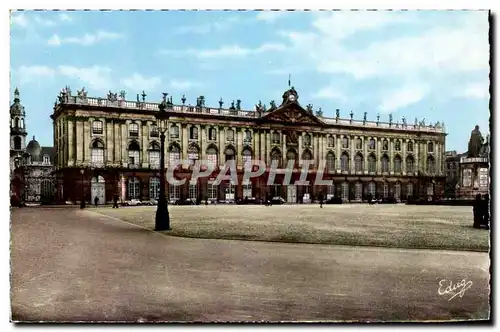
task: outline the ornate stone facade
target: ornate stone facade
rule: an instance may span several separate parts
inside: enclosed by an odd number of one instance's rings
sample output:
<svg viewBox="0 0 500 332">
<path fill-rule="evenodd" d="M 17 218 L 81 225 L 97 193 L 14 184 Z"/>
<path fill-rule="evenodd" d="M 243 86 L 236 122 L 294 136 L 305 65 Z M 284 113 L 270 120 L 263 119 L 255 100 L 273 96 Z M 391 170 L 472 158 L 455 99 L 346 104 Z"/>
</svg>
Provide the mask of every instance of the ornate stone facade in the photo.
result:
<svg viewBox="0 0 500 332">
<path fill-rule="evenodd" d="M 219 108 L 206 107 L 204 98 L 199 97 L 196 106 L 186 105 L 184 96 L 181 105 L 174 105 L 170 96 L 168 111 L 170 115 L 166 146 L 166 168 L 173 160 L 204 160 L 221 167 L 228 160 L 234 159 L 237 164 L 239 184 L 233 185 L 228 180 L 215 187 L 212 183 L 215 175 L 190 181 L 181 186 L 168 185 L 167 194 L 171 200 L 186 198 L 220 200 L 230 200 L 252 196 L 260 199 L 268 195 L 281 196 L 290 202 L 298 202 L 305 198 L 340 196 L 347 201 L 360 201 L 371 195 L 381 197 L 393 196 L 403 201 L 408 196 L 443 196 L 445 177 L 444 169 L 445 133 L 443 125 L 426 125 L 422 122 L 411 125 L 405 121 L 393 123 L 391 115 L 389 123 L 378 121 L 357 120 L 340 118 L 338 109 L 335 118 L 324 117 L 319 111 L 314 116 L 311 104 L 305 109 L 299 104 L 297 91 L 292 87 L 283 94 L 283 102 L 278 106 L 272 101 L 268 110 L 260 103 L 252 110 L 241 110 L 240 101 L 225 109 L 221 99 Z M 124 200 L 134 198 L 145 200 L 158 197 L 159 135 L 154 121 L 159 104 L 146 102 L 144 92 L 142 100 L 126 101 L 123 94 L 118 95 L 110 93 L 106 98 L 92 98 L 80 93 L 74 97 L 68 88 L 60 93 L 52 115 L 57 156 L 56 165 L 59 199 L 63 201 L 79 201 L 83 196 L 88 202 L 98 195 L 101 202 L 109 202 L 116 193 Z M 312 160 L 314 164 L 307 175 L 311 185 L 293 185 L 300 176 L 300 169 L 293 173 L 291 185 L 282 185 L 283 175 L 278 174 L 273 185 L 267 186 L 268 168 L 263 175 L 241 184 L 244 163 L 251 159 L 264 161 L 269 166 L 274 159 L 282 168 L 289 159 L 297 159 L 299 165 L 305 160 Z M 321 160 L 326 162 L 323 179 L 333 179 L 333 186 L 313 185 Z M 175 175 L 180 178 L 191 178 L 192 166 L 175 170 Z"/>
</svg>

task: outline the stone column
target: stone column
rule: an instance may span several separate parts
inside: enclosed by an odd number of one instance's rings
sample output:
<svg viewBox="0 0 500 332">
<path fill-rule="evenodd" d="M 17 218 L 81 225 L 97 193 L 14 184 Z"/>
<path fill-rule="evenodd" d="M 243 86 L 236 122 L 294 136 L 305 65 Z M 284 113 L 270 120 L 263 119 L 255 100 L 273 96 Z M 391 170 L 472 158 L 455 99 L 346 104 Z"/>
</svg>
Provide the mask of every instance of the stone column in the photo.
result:
<svg viewBox="0 0 500 332">
<path fill-rule="evenodd" d="M 199 135 L 201 136 L 201 140 L 199 140 L 200 144 L 200 149 L 201 159 L 202 161 L 206 161 L 207 159 L 206 152 L 208 144 L 206 143 L 207 141 L 207 131 L 205 126 L 203 125 L 204 126 L 200 126 Z"/>
<path fill-rule="evenodd" d="M 217 129 L 218 133 L 219 149 L 219 165 L 224 165 L 225 161 L 225 153 L 224 155 L 225 149 L 225 136 L 224 134 L 225 128 L 221 126 L 218 126 Z"/>
<path fill-rule="evenodd" d="M 74 131 L 73 127 L 75 123 L 73 120 L 68 120 L 68 166 L 73 166 L 75 163 L 75 138 Z M 60 146 L 56 149 L 61 150 Z M 63 153 L 58 154 L 63 156 Z"/>
<path fill-rule="evenodd" d="M 114 152 L 114 163 L 117 164 L 121 165 L 122 158 L 121 153 L 122 152 L 121 147 L 124 141 L 122 138 L 120 127 L 120 123 L 114 122 L 113 120 L 114 132 L 113 139 L 112 143 Z"/>
<path fill-rule="evenodd" d="M 380 137 L 376 137 L 376 146 L 377 170 L 377 174 L 379 174 L 379 176 L 382 172 L 381 166 L 382 148 L 382 140 Z"/>
<path fill-rule="evenodd" d="M 84 123 L 84 145 L 83 149 L 84 153 L 84 160 L 86 164 L 90 163 L 91 162 L 90 153 L 90 136 L 91 138 L 90 129 L 90 121 L 88 120 L 87 119 Z"/>
<path fill-rule="evenodd" d="M 355 146 L 357 136 L 351 135 L 349 137 L 349 142 L 350 150 L 349 148 L 350 154 L 350 173 L 354 174 L 355 172 L 355 161 L 354 163 L 356 153 Z"/>
<path fill-rule="evenodd" d="M 266 129 L 264 132 L 265 142 L 264 140 L 266 149 L 265 150 L 266 156 L 266 160 L 265 162 L 270 164 L 270 157 L 271 145 L 271 141 L 270 137 L 269 130 Z"/>
<path fill-rule="evenodd" d="M 140 136 L 142 145 L 141 149 L 142 155 L 142 167 L 144 168 L 148 168 L 149 166 L 148 150 L 149 148 L 149 121 L 144 121 L 139 125 L 140 127 Z"/>
<path fill-rule="evenodd" d="M 370 138 L 366 136 L 364 136 L 362 137 L 363 151 L 363 172 L 364 174 L 368 174 L 368 148 L 367 144 L 368 144 Z"/>
<path fill-rule="evenodd" d="M 341 145 L 342 139 L 341 135 L 337 135 L 337 133 L 334 137 L 334 139 L 336 143 L 336 154 L 335 163 L 337 171 L 337 173 L 340 173 L 341 171 L 340 159 L 341 155 Z"/>
<path fill-rule="evenodd" d="M 121 140 L 120 142 L 121 146 L 122 166 L 124 167 L 128 167 L 128 152 L 127 154 L 128 146 L 128 127 L 130 122 L 128 119 L 126 122 L 121 124 Z"/>
<path fill-rule="evenodd" d="M 298 152 L 297 150 L 298 158 L 298 165 L 302 165 L 302 161 L 303 145 L 303 133 L 301 133 L 298 137 Z"/>
<path fill-rule="evenodd" d="M 113 132 L 114 126 L 112 118 L 109 122 L 104 119 L 103 118 L 103 123 L 107 124 L 106 125 L 106 162 L 109 163 L 113 163 L 114 161 L 114 153 Z"/>
<path fill-rule="evenodd" d="M 236 145 L 236 153 L 237 155 L 235 159 L 238 167 L 242 165 L 242 160 L 243 142 L 243 138 L 244 138 L 243 134 L 244 134 L 242 130 L 238 130 L 241 128 L 231 128 L 235 131 Z"/>
<path fill-rule="evenodd" d="M 260 155 L 260 144 L 261 146 L 260 137 L 260 133 L 257 129 L 256 131 L 255 129 L 254 136 L 255 134 L 253 146 L 252 144 L 253 159 L 258 160 L 260 160 L 261 156 Z"/>
<path fill-rule="evenodd" d="M 391 138 L 389 140 L 389 159 L 390 157 L 389 166 L 389 174 L 393 175 L 394 173 L 394 140 L 395 139 Z"/>
<path fill-rule="evenodd" d="M 407 150 L 406 146 L 408 141 L 407 139 L 402 139 L 401 142 L 401 170 L 403 175 L 406 175 L 407 170 L 406 169 L 406 154 Z M 402 189 L 403 191 L 403 188 Z"/>
<path fill-rule="evenodd" d="M 80 164 L 82 163 L 84 159 L 83 152 L 83 148 L 84 144 L 83 139 L 84 134 L 83 131 L 83 123 L 80 119 L 80 121 L 76 120 L 76 135 L 75 139 L 76 153 L 77 163 Z"/>
<path fill-rule="evenodd" d="M 182 144 L 181 149 L 181 160 L 187 160 L 188 158 L 188 130 L 187 125 L 183 124 L 182 123 L 181 136 L 181 140 Z"/>
<path fill-rule="evenodd" d="M 269 157 L 266 153 L 266 147 L 265 134 L 264 130 L 260 130 L 259 137 L 260 135 L 260 156 L 261 160 L 263 160 L 266 165 Z"/>
</svg>

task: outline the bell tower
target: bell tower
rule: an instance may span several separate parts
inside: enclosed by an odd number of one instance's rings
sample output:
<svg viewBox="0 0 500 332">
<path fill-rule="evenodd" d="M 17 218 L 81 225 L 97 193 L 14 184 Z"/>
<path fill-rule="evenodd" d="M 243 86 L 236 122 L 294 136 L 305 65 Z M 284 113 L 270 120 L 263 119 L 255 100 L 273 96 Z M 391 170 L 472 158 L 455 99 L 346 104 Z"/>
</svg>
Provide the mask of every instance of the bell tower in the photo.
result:
<svg viewBox="0 0 500 332">
<path fill-rule="evenodd" d="M 24 108 L 20 102 L 20 95 L 17 87 L 14 92 L 14 101 L 10 108 L 10 148 L 11 152 L 19 153 L 23 152 L 26 146 L 26 137 L 27 135 L 25 123 L 25 116 L 26 116 Z"/>
</svg>

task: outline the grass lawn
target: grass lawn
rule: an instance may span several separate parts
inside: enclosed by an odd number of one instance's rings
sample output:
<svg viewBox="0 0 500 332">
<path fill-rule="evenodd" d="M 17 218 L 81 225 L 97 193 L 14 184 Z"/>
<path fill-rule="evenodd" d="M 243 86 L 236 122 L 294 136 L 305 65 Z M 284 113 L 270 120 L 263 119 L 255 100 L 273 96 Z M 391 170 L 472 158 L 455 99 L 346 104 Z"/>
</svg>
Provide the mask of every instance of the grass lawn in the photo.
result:
<svg viewBox="0 0 500 332">
<path fill-rule="evenodd" d="M 174 236 L 201 238 L 250 240 L 345 245 L 376 246 L 384 247 L 441 249 L 489 251 L 489 231 L 472 228 L 472 207 L 393 205 L 342 204 L 344 205 L 325 205 L 322 209 L 317 205 L 246 206 L 236 205 L 184 206 L 169 206 L 172 230 L 164 233 Z M 145 207 L 121 207 L 117 209 L 106 207 L 91 210 L 110 216 L 153 230 L 156 207 Z"/>
</svg>

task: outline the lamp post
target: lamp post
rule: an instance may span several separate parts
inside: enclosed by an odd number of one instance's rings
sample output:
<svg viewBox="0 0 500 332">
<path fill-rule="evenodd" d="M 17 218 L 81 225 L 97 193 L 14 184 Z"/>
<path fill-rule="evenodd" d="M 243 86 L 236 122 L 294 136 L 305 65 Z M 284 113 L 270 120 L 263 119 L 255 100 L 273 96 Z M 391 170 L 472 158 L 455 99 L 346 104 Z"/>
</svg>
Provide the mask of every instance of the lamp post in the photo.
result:
<svg viewBox="0 0 500 332">
<path fill-rule="evenodd" d="M 84 169 L 82 169 L 80 170 L 81 178 L 81 199 L 80 208 L 83 209 L 85 208 L 84 187 Z"/>
<path fill-rule="evenodd" d="M 170 230 L 170 222 L 168 208 L 168 203 L 165 196 L 166 185 L 165 172 L 165 134 L 167 131 L 167 124 L 169 115 L 166 109 L 169 104 L 166 99 L 168 93 L 163 93 L 163 99 L 159 106 L 159 112 L 155 115 L 160 133 L 160 141 L 161 145 L 160 154 L 160 191 L 158 203 L 155 220 L 155 231 L 159 231 Z"/>
</svg>

